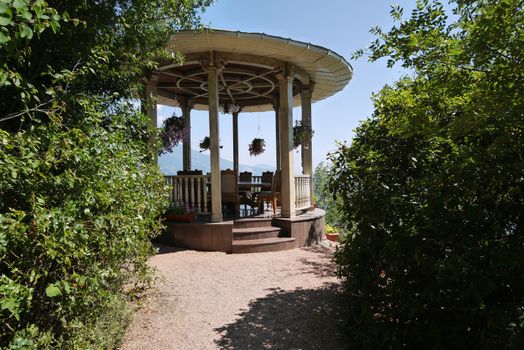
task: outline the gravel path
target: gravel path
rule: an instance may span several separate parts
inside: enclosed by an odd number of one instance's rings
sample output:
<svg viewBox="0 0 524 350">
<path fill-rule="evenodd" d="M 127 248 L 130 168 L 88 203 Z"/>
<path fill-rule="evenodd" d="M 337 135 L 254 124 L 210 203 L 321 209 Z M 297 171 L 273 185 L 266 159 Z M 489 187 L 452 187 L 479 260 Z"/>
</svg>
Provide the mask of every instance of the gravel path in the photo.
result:
<svg viewBox="0 0 524 350">
<path fill-rule="evenodd" d="M 334 266 L 331 259 L 334 248 L 327 246 L 312 247 L 279 252 L 247 254 L 230 254 L 184 250 L 161 247 L 161 253 L 151 258 L 151 264 L 157 268 L 160 277 L 138 311 L 126 335 L 122 349 L 327 349 L 341 349 L 346 348 L 339 330 L 343 322 L 343 300 L 340 289 L 340 283 L 334 275 Z"/>
</svg>

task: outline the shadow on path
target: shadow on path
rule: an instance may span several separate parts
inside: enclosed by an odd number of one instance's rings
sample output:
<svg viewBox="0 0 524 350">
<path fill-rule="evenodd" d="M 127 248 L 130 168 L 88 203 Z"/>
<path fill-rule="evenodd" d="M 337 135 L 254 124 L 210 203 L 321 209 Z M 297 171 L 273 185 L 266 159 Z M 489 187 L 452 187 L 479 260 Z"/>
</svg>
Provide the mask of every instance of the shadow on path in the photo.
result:
<svg viewBox="0 0 524 350">
<path fill-rule="evenodd" d="M 345 317 L 344 312 L 344 298 L 339 283 L 330 283 L 318 289 L 299 289 L 291 291 L 285 291 L 278 288 L 272 289 L 267 296 L 251 301 L 248 309 L 241 312 L 238 319 L 234 322 L 214 330 L 222 336 L 215 342 L 219 349 L 225 349 L 328 349 L 332 350 L 348 348 L 344 343 L 342 332 Z"/>
<path fill-rule="evenodd" d="M 303 248 L 300 248 L 304 250 L 315 254 L 317 258 L 316 259 L 304 258 L 300 258 L 299 260 L 303 265 L 303 267 L 299 268 L 300 273 L 305 274 L 312 274 L 321 278 L 328 277 L 332 277 L 336 276 L 336 265 L 333 261 L 333 255 L 334 251 L 331 249 L 317 245 Z"/>
</svg>

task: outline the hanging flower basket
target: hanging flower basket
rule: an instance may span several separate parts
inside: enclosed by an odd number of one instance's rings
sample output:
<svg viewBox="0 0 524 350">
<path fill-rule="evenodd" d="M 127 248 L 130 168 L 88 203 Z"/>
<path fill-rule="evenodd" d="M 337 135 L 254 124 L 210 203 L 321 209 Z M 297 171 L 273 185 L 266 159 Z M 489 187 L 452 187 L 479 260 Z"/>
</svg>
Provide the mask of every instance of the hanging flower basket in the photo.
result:
<svg viewBox="0 0 524 350">
<path fill-rule="evenodd" d="M 177 117 L 174 113 L 172 116 L 164 120 L 162 128 L 160 132 L 160 136 L 162 143 L 162 149 L 159 154 L 161 154 L 173 151 L 174 147 L 181 142 L 186 138 L 189 132 L 189 128 L 186 121 L 183 117 Z"/>
<path fill-rule="evenodd" d="M 201 140 L 199 144 L 200 150 L 200 152 L 205 152 L 203 151 L 209 150 L 210 146 L 210 139 L 207 135 L 203 140 Z"/>
<path fill-rule="evenodd" d="M 265 140 L 261 138 L 254 138 L 249 146 L 249 150 L 250 156 L 257 156 L 261 154 L 265 151 Z"/>
<path fill-rule="evenodd" d="M 310 126 L 306 124 L 303 124 L 302 121 L 296 121 L 295 125 L 293 128 L 293 139 L 294 147 L 295 149 L 299 147 L 300 145 L 304 145 L 307 149 L 309 146 L 313 136 L 314 132 Z"/>
<path fill-rule="evenodd" d="M 207 136 L 202 140 L 201 140 L 199 144 L 200 150 L 200 152 L 203 152 L 210 149 L 210 138 L 211 137 Z M 222 149 L 223 147 L 223 145 L 218 146 Z"/>
</svg>

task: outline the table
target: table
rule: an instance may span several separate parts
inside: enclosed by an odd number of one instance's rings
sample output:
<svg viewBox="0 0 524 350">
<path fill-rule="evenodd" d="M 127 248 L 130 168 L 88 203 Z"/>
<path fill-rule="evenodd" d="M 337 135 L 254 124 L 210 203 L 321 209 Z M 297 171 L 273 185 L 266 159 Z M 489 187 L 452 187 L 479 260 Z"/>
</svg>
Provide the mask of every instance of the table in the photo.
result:
<svg viewBox="0 0 524 350">
<path fill-rule="evenodd" d="M 252 190 L 256 189 L 255 190 L 259 188 L 261 190 L 271 190 L 271 183 L 254 182 L 250 181 L 240 181 L 238 182 L 239 192 L 241 188 L 249 188 Z"/>
<path fill-rule="evenodd" d="M 248 181 L 240 181 L 239 180 L 238 185 L 239 190 L 241 187 L 246 188 L 255 189 L 260 188 L 261 190 L 265 190 L 270 191 L 271 189 L 271 183 L 254 182 Z M 207 184 L 208 190 L 211 186 L 211 181 L 206 181 L 206 186 Z"/>
</svg>

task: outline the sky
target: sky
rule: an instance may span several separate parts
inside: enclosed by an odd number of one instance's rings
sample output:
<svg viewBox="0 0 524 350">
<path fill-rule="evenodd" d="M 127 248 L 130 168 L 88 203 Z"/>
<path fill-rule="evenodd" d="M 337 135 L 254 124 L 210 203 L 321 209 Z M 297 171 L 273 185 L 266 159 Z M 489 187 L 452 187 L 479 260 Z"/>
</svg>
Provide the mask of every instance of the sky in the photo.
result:
<svg viewBox="0 0 524 350">
<path fill-rule="evenodd" d="M 386 30 L 394 24 L 389 14 L 392 4 L 398 4 L 404 8 L 404 13 L 408 15 L 415 4 L 415 0 L 390 1 L 386 0 L 248 0 L 218 0 L 203 13 L 203 22 L 211 28 L 264 33 L 306 42 L 325 47 L 343 56 L 353 66 L 353 78 L 343 90 L 332 96 L 313 104 L 312 109 L 312 125 L 314 130 L 313 145 L 313 166 L 326 159 L 326 155 L 337 148 L 336 142 L 351 142 L 353 131 L 358 125 L 360 121 L 370 117 L 373 111 L 372 94 L 379 91 L 385 84 L 391 84 L 404 74 L 401 67 L 387 68 L 385 61 L 369 62 L 366 57 L 356 60 L 351 60 L 352 54 L 358 49 L 366 48 L 375 38 L 369 31 L 372 26 L 379 26 Z M 274 112 L 239 113 L 239 163 L 248 165 L 267 164 L 275 164 L 275 121 Z M 198 150 L 198 142 L 209 134 L 208 111 L 192 111 L 191 117 L 192 123 L 192 148 Z M 219 128 L 223 147 L 220 151 L 220 157 L 233 160 L 232 132 L 232 116 L 220 114 Z M 266 139 L 266 152 L 256 157 L 251 157 L 248 152 L 248 145 L 255 136 Z M 159 124 L 174 112 L 181 116 L 179 109 L 159 106 L 158 113 Z M 295 107 L 293 111 L 294 120 L 298 120 L 301 116 L 300 107 Z M 297 152 L 295 156 L 296 169 L 299 169 L 301 153 Z"/>
</svg>

